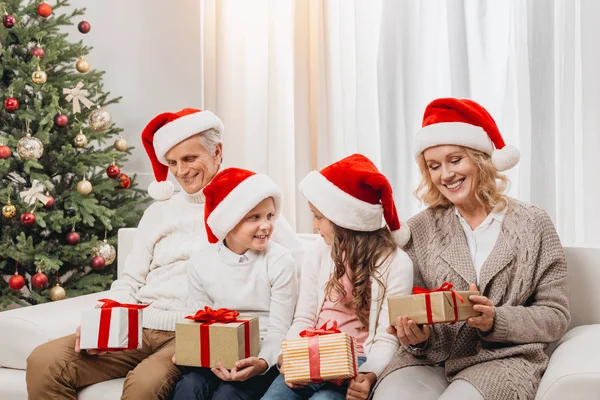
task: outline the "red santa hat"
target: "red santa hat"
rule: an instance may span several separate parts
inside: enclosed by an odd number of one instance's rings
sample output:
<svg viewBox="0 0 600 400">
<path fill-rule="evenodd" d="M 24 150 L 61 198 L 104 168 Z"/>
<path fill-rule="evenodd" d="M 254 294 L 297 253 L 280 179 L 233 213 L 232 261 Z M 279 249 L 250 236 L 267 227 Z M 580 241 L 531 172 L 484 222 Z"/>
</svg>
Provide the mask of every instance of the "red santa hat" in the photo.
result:
<svg viewBox="0 0 600 400">
<path fill-rule="evenodd" d="M 211 112 L 190 108 L 186 108 L 176 112 L 167 112 L 160 114 L 151 120 L 142 132 L 142 142 L 150 160 L 156 180 L 149 185 L 148 192 L 151 197 L 157 200 L 165 200 L 171 197 L 174 191 L 174 185 L 166 179 L 169 171 L 165 155 L 172 147 L 190 137 L 210 129 L 215 129 L 222 137 L 224 129 L 223 124 L 219 118 Z"/>
<path fill-rule="evenodd" d="M 428 148 L 440 145 L 458 145 L 475 149 L 490 155 L 493 164 L 498 171 L 504 171 L 513 167 L 519 162 L 520 156 L 519 150 L 515 147 L 506 145 L 492 116 L 480 105 L 472 100 L 451 98 L 441 98 L 433 101 L 427 106 L 424 113 L 422 127 L 417 133 L 416 138 L 415 157 L 418 161 L 423 151 Z"/>
<path fill-rule="evenodd" d="M 384 220 L 392 233 L 396 242 L 400 246 L 404 246 L 410 238 L 410 230 L 406 224 L 401 224 L 397 214 L 391 186 L 387 179 L 368 158 L 360 154 L 354 154 L 339 161 L 319 171 L 312 171 L 300 182 L 299 189 L 309 202 L 313 204 L 325 217 L 337 225 L 347 229 L 364 232 L 378 230 L 384 226 Z"/>
<path fill-rule="evenodd" d="M 224 239 L 229 232 L 242 220 L 244 216 L 263 200 L 270 197 L 274 198 L 275 212 L 275 219 L 280 215 L 283 196 L 279 187 L 266 175 L 239 168 L 228 168 L 219 172 L 203 190 L 205 198 L 205 224 L 209 242 L 214 243 Z"/>
</svg>

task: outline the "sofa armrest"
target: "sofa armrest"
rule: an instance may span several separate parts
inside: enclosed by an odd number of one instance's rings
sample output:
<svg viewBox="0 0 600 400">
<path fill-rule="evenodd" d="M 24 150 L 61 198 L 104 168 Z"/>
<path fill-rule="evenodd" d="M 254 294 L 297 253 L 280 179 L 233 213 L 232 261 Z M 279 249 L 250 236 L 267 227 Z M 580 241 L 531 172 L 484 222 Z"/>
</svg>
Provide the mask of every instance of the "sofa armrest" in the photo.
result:
<svg viewBox="0 0 600 400">
<path fill-rule="evenodd" d="M 595 393 L 600 393 L 600 342 L 598 338 L 600 334 L 600 324 L 579 326 L 569 331 L 559 342 L 550 359 L 548 367 L 542 379 L 535 399 L 540 400 L 579 399 L 590 398 Z"/>
<path fill-rule="evenodd" d="M 100 292 L 49 303 L 40 304 L 35 306 L 25 307 L 0 313 L 0 367 L 19 369 L 26 369 L 26 359 L 34 348 L 41 344 L 53 339 L 74 333 L 80 323 L 82 311 L 96 306 L 98 299 L 107 297 L 107 292 Z"/>
</svg>

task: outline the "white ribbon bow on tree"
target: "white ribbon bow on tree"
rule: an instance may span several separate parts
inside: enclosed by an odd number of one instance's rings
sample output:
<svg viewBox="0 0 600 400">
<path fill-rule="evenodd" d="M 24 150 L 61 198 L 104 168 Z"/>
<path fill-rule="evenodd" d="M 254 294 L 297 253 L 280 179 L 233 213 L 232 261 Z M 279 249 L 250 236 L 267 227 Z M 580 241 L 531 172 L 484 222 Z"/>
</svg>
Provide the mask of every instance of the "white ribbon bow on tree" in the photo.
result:
<svg viewBox="0 0 600 400">
<path fill-rule="evenodd" d="M 33 180 L 32 187 L 25 191 L 20 191 L 20 196 L 24 201 L 30 205 L 34 204 L 37 199 L 45 205 L 50 199 L 42 193 L 45 189 L 43 184 L 36 180 Z"/>
<path fill-rule="evenodd" d="M 88 109 L 95 104 L 84 96 L 88 96 L 88 90 L 82 89 L 83 85 L 83 82 L 79 82 L 74 88 L 70 89 L 63 88 L 63 94 L 66 94 L 66 101 L 68 102 L 73 101 L 73 112 L 78 113 L 81 111 L 79 103 L 81 101 Z"/>
</svg>

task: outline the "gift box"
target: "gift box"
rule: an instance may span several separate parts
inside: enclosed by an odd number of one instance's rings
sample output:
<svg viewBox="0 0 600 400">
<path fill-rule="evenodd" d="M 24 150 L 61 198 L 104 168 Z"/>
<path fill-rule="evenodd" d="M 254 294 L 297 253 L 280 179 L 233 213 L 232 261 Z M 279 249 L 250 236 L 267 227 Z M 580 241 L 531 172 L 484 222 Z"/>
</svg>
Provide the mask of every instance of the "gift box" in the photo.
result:
<svg viewBox="0 0 600 400">
<path fill-rule="evenodd" d="M 480 316 L 481 313 L 473 310 L 473 303 L 469 300 L 469 296 L 474 295 L 479 295 L 479 291 L 456 291 L 452 290 L 453 284 L 446 282 L 439 288 L 431 290 L 416 287 L 413 290 L 413 295 L 405 296 L 393 296 L 388 298 L 388 305 L 390 324 L 395 326 L 397 316 L 405 316 L 419 324 L 452 323 L 459 321 L 463 321 L 470 317 Z"/>
<path fill-rule="evenodd" d="M 356 376 L 358 366 L 357 351 L 354 338 L 345 333 L 341 333 L 337 328 L 337 322 L 329 321 L 320 328 L 310 328 L 300 333 L 301 338 L 293 339 L 287 339 L 282 342 L 282 349 L 285 381 L 289 383 L 299 383 L 303 382 L 314 383 L 329 381 L 339 384 L 344 380 Z M 331 328 L 327 328 L 328 322 L 332 322 Z"/>
<path fill-rule="evenodd" d="M 176 323 L 176 360 L 178 365 L 186 366 L 215 367 L 219 361 L 228 369 L 232 369 L 236 361 L 246 358 L 259 356 L 260 343 L 259 319 L 255 316 L 241 316 L 238 312 L 222 308 L 215 311 L 208 306 L 194 315 Z"/>
<path fill-rule="evenodd" d="M 142 347 L 142 317 L 143 309 L 149 305 L 139 304 L 122 304 L 113 300 L 107 299 L 98 300 L 103 303 L 101 307 L 89 310 L 83 312 L 80 330 L 80 349 L 96 349 L 104 351 L 114 351 L 134 349 Z"/>
</svg>

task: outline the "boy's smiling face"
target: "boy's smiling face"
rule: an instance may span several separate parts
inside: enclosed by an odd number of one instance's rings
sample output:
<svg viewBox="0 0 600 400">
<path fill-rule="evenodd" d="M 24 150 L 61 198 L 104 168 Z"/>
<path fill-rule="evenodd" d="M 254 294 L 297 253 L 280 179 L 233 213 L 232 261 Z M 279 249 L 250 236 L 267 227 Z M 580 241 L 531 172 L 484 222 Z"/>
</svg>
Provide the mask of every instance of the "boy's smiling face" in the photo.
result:
<svg viewBox="0 0 600 400">
<path fill-rule="evenodd" d="M 232 251 L 238 254 L 243 254 L 250 249 L 258 251 L 264 251 L 272 234 L 275 220 L 275 205 L 273 197 L 269 197 L 263 200 L 244 216 L 242 220 L 228 233 L 225 239 L 226 246 Z"/>
</svg>

